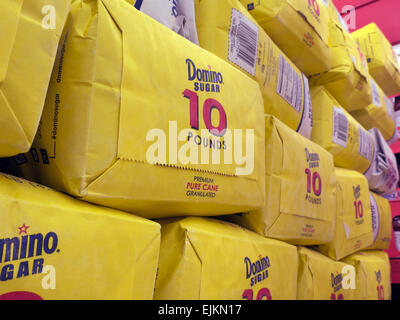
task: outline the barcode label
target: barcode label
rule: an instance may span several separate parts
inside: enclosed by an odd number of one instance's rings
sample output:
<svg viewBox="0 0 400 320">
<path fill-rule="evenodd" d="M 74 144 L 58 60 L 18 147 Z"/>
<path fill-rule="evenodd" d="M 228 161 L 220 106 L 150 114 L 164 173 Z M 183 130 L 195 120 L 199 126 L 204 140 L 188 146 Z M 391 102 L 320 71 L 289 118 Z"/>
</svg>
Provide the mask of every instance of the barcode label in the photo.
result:
<svg viewBox="0 0 400 320">
<path fill-rule="evenodd" d="M 379 107 L 381 107 L 381 103 L 380 98 L 379 91 L 376 83 L 371 79 L 371 86 L 372 90 L 373 104 L 374 104 Z"/>
<path fill-rule="evenodd" d="M 349 124 L 348 119 L 345 114 L 340 108 L 334 107 L 333 108 L 333 132 L 332 139 L 333 143 L 340 145 L 345 148 L 347 147 L 348 132 L 349 128 Z"/>
<path fill-rule="evenodd" d="M 301 110 L 303 100 L 302 87 L 302 80 L 300 75 L 293 69 L 288 61 L 280 54 L 279 69 L 278 80 L 276 92 L 298 112 L 302 111 Z"/>
<path fill-rule="evenodd" d="M 253 76 L 255 75 L 257 58 L 258 40 L 258 27 L 251 21 L 241 13 L 235 9 L 232 9 L 231 24 L 229 36 L 229 48 L 228 59 Z"/>
<path fill-rule="evenodd" d="M 358 153 L 362 156 L 368 160 L 372 160 L 373 146 L 373 140 L 371 134 L 364 129 L 360 127 L 359 128 L 359 148 Z"/>
</svg>

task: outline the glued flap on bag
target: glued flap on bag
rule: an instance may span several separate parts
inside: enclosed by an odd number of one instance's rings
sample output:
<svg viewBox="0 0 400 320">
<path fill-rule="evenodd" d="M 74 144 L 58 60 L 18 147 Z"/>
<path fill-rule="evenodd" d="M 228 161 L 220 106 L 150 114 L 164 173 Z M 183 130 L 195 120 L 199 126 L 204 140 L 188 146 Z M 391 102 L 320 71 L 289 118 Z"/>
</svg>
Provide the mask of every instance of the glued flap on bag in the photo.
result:
<svg viewBox="0 0 400 320">
<path fill-rule="evenodd" d="M 15 0 L 9 1 L 5 0 L 0 2 L 0 37 L 1 41 L 0 52 L 0 85 L 4 80 L 7 73 L 8 66 L 12 52 L 16 36 L 23 3 L 24 0 Z"/>
</svg>

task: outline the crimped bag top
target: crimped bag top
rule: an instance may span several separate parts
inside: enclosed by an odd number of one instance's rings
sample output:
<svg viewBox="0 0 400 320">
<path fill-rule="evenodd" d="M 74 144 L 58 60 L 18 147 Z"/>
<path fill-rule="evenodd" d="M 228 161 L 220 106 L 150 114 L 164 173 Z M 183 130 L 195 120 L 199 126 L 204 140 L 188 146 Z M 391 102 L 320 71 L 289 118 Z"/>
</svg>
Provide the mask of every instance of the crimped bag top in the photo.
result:
<svg viewBox="0 0 400 320">
<path fill-rule="evenodd" d="M 347 111 L 342 108 L 328 91 L 322 86 L 311 88 L 311 98 L 315 107 L 313 113 L 313 125 L 312 140 L 333 154 L 335 166 L 351 169 L 363 173 L 367 171 L 371 164 L 374 156 L 374 145 L 373 138 L 370 133 L 361 126 Z"/>
<path fill-rule="evenodd" d="M 122 212 L 92 205 L 69 197 L 41 185 L 11 176 L 0 174 L 0 198 L 1 220 L 6 222 L 0 224 L 0 299 L 7 298 L 20 299 L 23 292 L 44 299 L 58 300 L 71 299 L 152 299 L 160 244 L 160 227 L 157 223 Z"/>
<path fill-rule="evenodd" d="M 259 83 L 264 100 L 264 111 L 268 114 L 272 114 L 291 128 L 306 137 L 310 138 L 312 123 L 312 108 L 309 93 L 308 80 L 301 72 L 273 42 L 242 4 L 237 0 L 223 0 L 219 1 L 209 0 L 196 1 L 196 20 L 199 36 L 200 46 L 212 52 L 253 78 Z"/>
<path fill-rule="evenodd" d="M 195 217 L 188 217 L 180 219 L 159 220 L 162 226 L 162 238 L 159 267 L 155 291 L 155 299 L 178 300 L 198 299 L 203 300 L 269 300 L 296 299 L 297 255 L 296 247 L 280 241 L 265 238 L 231 223 L 215 219 Z"/>
<path fill-rule="evenodd" d="M 59 41 L 70 6 L 71 0 L 3 0 L 0 4 L 0 43 L 0 157 L 12 156 L 29 150 L 37 130 L 45 99 L 47 89 L 55 59 Z"/>
<path fill-rule="evenodd" d="M 161 217 L 168 210 L 170 214 L 189 213 L 205 214 L 221 209 L 227 213 L 237 212 L 247 207 L 258 207 L 263 204 L 264 142 L 263 104 L 258 83 L 214 55 L 198 47 L 139 11 L 123 0 L 92 0 L 75 3 L 62 42 L 51 84 L 40 130 L 35 142 L 35 150 L 47 154 L 45 163 L 37 164 L 31 154 L 26 155 L 39 169 L 41 182 L 93 202 L 133 212 L 146 212 L 146 216 Z M 190 205 L 190 201 L 204 203 L 221 203 L 224 207 L 210 208 Z M 168 206 L 164 203 L 185 203 L 186 207 Z M 247 160 L 241 161 L 247 151 Z M 198 192 L 194 194 L 186 195 L 189 191 Z"/>
<path fill-rule="evenodd" d="M 297 300 L 354 300 L 355 291 L 346 287 L 346 281 L 345 277 L 354 269 L 351 265 L 343 262 L 333 260 L 314 250 L 304 247 L 298 247 L 299 261 L 298 283 L 297 292 Z"/>
</svg>

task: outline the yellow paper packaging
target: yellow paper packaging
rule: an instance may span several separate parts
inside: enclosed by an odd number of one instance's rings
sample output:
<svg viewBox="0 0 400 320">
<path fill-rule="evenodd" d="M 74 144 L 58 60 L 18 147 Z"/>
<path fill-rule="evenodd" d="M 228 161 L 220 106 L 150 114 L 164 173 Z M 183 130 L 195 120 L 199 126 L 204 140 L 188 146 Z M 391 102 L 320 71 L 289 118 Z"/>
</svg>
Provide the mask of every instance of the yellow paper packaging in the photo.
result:
<svg viewBox="0 0 400 320">
<path fill-rule="evenodd" d="M 63 40 L 65 50 L 58 53 L 57 66 L 62 59 L 62 69 L 55 68 L 39 131 L 32 150 L 18 161 L 34 168 L 38 175 L 35 180 L 88 201 L 131 212 L 150 218 L 183 215 L 205 215 L 233 213 L 262 206 L 264 202 L 264 130 L 262 97 L 257 83 L 219 58 L 193 44 L 139 11 L 125 1 L 112 0 L 75 1 Z"/>
<path fill-rule="evenodd" d="M 59 41 L 70 5 L 71 0 L 2 0 L 0 4 L 0 40 L 1 44 L 0 49 L 0 157 L 12 156 L 29 150 L 37 129 L 42 111 Z"/>
<path fill-rule="evenodd" d="M 380 29 L 374 22 L 364 27 L 355 31 L 351 34 L 367 57 L 369 72 L 388 97 L 389 96 L 400 94 L 400 68 L 398 64 L 397 56 L 394 51 L 390 43 Z"/>
<path fill-rule="evenodd" d="M 355 296 L 355 291 L 349 287 L 346 277 L 350 272 L 354 272 L 354 267 L 343 262 L 333 260 L 314 250 L 304 247 L 298 247 L 299 261 L 299 266 L 297 288 L 297 300 L 354 300 Z"/>
<path fill-rule="evenodd" d="M 351 169 L 359 172 L 364 173 L 368 170 L 372 162 L 374 155 L 374 146 L 373 139 L 370 133 L 363 128 L 349 113 L 345 111 L 326 89 L 321 86 L 311 88 L 311 96 L 312 102 L 315 107 L 313 113 L 313 121 L 312 140 L 330 152 L 333 156 L 335 166 Z"/>
<path fill-rule="evenodd" d="M 372 100 L 372 94 L 370 85 L 368 79 L 368 68 L 365 56 L 361 51 L 357 44 L 346 30 L 339 23 L 331 19 L 329 21 L 329 31 L 330 29 L 329 43 L 331 47 L 332 57 L 332 68 L 318 75 L 311 77 L 310 82 L 312 86 L 323 85 L 332 94 L 342 107 L 349 111 L 360 109 L 368 106 Z"/>
<path fill-rule="evenodd" d="M 325 243 L 332 241 L 336 206 L 336 184 L 333 159 L 331 154 L 318 145 L 296 133 L 274 117 L 266 116 L 266 152 L 267 156 L 265 160 L 266 168 L 266 204 L 262 209 L 227 217 L 233 221 L 262 235 L 278 239 L 295 244 L 308 245 Z"/>
<path fill-rule="evenodd" d="M 252 0 L 239 0 L 244 5 L 275 43 L 303 73 L 309 76 L 323 72 L 331 68 L 331 54 L 329 44 L 329 30 L 328 26 L 329 12 L 327 7 L 322 0 L 260 0 L 256 1 Z"/>
<path fill-rule="evenodd" d="M 382 251 L 363 251 L 352 255 L 345 259 L 344 262 L 353 265 L 356 270 L 356 280 L 355 299 L 360 300 L 391 300 L 391 289 L 390 262 L 387 253 Z"/>
<path fill-rule="evenodd" d="M 0 174 L 0 202 L 2 221 L 0 227 L 0 299 L 47 299 L 52 300 L 85 299 L 152 299 L 158 262 L 160 242 L 160 227 L 157 223 L 122 212 L 96 206 L 76 200 L 37 184 L 8 175 Z"/>
<path fill-rule="evenodd" d="M 373 128 L 377 128 L 382 134 L 385 140 L 391 143 L 392 140 L 397 139 L 396 127 L 395 122 L 393 118 L 393 113 L 391 109 L 392 105 L 376 82 L 370 77 L 369 81 L 371 85 L 373 98 L 368 106 L 368 107 L 351 112 L 352 116 L 366 129 L 369 130 Z"/>
<path fill-rule="evenodd" d="M 372 220 L 369 193 L 368 182 L 364 175 L 355 171 L 341 168 L 335 168 L 337 183 L 337 197 L 335 230 L 333 240 L 329 243 L 321 245 L 317 247 L 319 251 L 333 259 L 339 260 L 353 253 L 368 247 L 373 244 L 373 235 Z"/>
<path fill-rule="evenodd" d="M 373 244 L 366 249 L 374 249 L 387 250 L 390 244 L 392 232 L 392 217 L 391 208 L 388 200 L 370 191 L 370 198 L 372 219 L 373 233 Z"/>
<path fill-rule="evenodd" d="M 271 40 L 238 0 L 201 0 L 196 2 L 196 21 L 198 30 L 200 46 L 212 52 L 247 74 L 259 83 L 264 100 L 264 109 L 266 114 L 272 114 L 291 128 L 306 137 L 310 138 L 312 122 L 312 108 L 309 96 L 308 80 L 301 72 Z"/>
<path fill-rule="evenodd" d="M 297 254 L 296 247 L 280 241 L 266 238 L 233 224 L 214 219 L 197 217 L 161 220 L 161 239 L 160 259 L 154 296 L 156 300 L 296 300 Z"/>
</svg>

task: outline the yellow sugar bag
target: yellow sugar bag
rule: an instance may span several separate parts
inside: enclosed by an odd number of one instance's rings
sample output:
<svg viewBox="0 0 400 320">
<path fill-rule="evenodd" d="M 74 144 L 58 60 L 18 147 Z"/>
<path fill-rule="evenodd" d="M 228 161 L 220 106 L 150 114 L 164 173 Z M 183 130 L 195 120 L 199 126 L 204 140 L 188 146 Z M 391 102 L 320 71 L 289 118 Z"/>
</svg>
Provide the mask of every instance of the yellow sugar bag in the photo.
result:
<svg viewBox="0 0 400 320">
<path fill-rule="evenodd" d="M 70 6 L 72 0 L 1 0 L 0 5 L 0 110 L 0 157 L 12 156 L 29 150 L 37 130 L 44 103 L 49 82 L 60 38 Z"/>
<path fill-rule="evenodd" d="M 387 199 L 372 192 L 370 192 L 371 211 L 372 215 L 373 237 L 373 244 L 365 249 L 373 249 L 388 250 L 391 240 L 392 232 L 392 217 L 391 208 L 388 200 Z"/>
<path fill-rule="evenodd" d="M 330 32 L 329 41 L 331 47 L 332 57 L 332 68 L 318 75 L 311 77 L 310 84 L 314 86 L 323 85 L 332 94 L 342 107 L 349 111 L 360 109 L 368 106 L 372 100 L 372 94 L 370 85 L 368 79 L 368 66 L 364 55 L 359 48 L 357 44 L 346 30 L 338 23 L 330 19 L 329 22 L 329 28 Z"/>
<path fill-rule="evenodd" d="M 388 97 L 389 96 L 400 94 L 400 68 L 398 63 L 397 56 L 392 46 L 380 29 L 375 23 L 371 23 L 366 26 L 353 32 L 351 35 L 357 42 L 361 49 L 365 53 L 368 62 L 369 72 Z"/>
<path fill-rule="evenodd" d="M 274 117 L 266 116 L 266 157 L 265 161 L 266 167 L 266 205 L 261 209 L 228 217 L 234 221 L 264 236 L 278 239 L 295 244 L 308 245 L 325 243 L 333 240 L 334 223 L 336 208 L 336 182 L 332 155 L 317 144 L 296 133 Z"/>
<path fill-rule="evenodd" d="M 337 197 L 335 229 L 333 241 L 323 245 L 317 246 L 318 250 L 335 260 L 339 260 L 355 252 L 368 247 L 373 244 L 373 233 L 371 209 L 368 185 L 368 181 L 362 174 L 355 171 L 340 168 L 336 168 L 337 190 Z"/>
<path fill-rule="evenodd" d="M 311 87 L 311 98 L 314 106 L 313 115 L 313 121 L 312 140 L 330 152 L 333 156 L 335 166 L 355 170 L 362 173 L 366 172 L 369 168 L 372 162 L 374 154 L 374 146 L 373 139 L 370 133 L 363 128 L 350 114 L 343 109 L 340 105 L 323 86 Z"/>
<path fill-rule="evenodd" d="M 312 122 L 312 108 L 309 96 L 308 80 L 301 72 L 272 41 L 265 32 L 257 23 L 238 0 L 201 0 L 196 2 L 196 20 L 199 37 L 200 46 L 212 52 L 244 72 L 259 83 L 264 100 L 264 111 L 268 114 L 272 114 L 291 128 L 306 137 L 310 138 Z"/>
<path fill-rule="evenodd" d="M 35 180 L 88 201 L 134 213 L 149 218 L 185 215 L 206 215 L 234 213 L 258 208 L 264 204 L 264 139 L 263 102 L 258 84 L 244 74 L 221 59 L 190 42 L 122 0 L 89 0 L 74 3 L 63 40 L 66 49 L 57 58 L 57 67 L 54 72 L 39 131 L 31 151 L 18 159 L 22 167 L 34 168 Z"/>
<path fill-rule="evenodd" d="M 298 247 L 299 261 L 299 267 L 297 289 L 297 300 L 354 300 L 355 290 L 350 288 L 351 283 L 349 277 L 354 274 L 354 267 L 343 262 L 333 260 L 320 253 L 308 248 L 302 247 Z"/>
<path fill-rule="evenodd" d="M 356 270 L 356 280 L 355 299 L 360 300 L 391 300 L 391 289 L 390 262 L 387 253 L 382 251 L 363 251 L 352 255 L 345 259 L 343 261 L 354 266 Z"/>
<path fill-rule="evenodd" d="M 157 300 L 296 300 L 296 284 L 298 260 L 296 247 L 273 239 L 268 239 L 233 224 L 214 219 L 197 217 L 161 220 L 161 239 L 160 259 L 154 297 Z"/>
<path fill-rule="evenodd" d="M 331 68 L 331 53 L 329 45 L 329 29 L 328 25 L 329 15 L 329 11 L 323 0 L 260 0 L 256 1 L 252 0 L 239 0 L 248 10 L 253 16 L 260 26 L 262 27 L 275 43 L 303 73 L 309 76 L 323 72 Z"/>
<path fill-rule="evenodd" d="M 76 200 L 37 184 L 8 175 L 0 174 L 0 200 L 1 218 L 0 231 L 0 300 L 9 299 L 15 300 L 26 299 L 67 300 L 152 299 L 158 262 L 160 243 L 160 227 L 157 223 L 125 213 L 110 209 L 100 207 Z"/>
<path fill-rule="evenodd" d="M 394 140 L 397 140 L 396 126 L 395 122 L 393 118 L 393 106 L 387 98 L 382 90 L 374 80 L 371 77 L 370 80 L 372 90 L 373 98 L 368 106 L 368 107 L 351 112 L 352 116 L 366 129 L 369 130 L 373 128 L 377 128 L 381 133 L 386 141 L 390 143 Z"/>
</svg>

